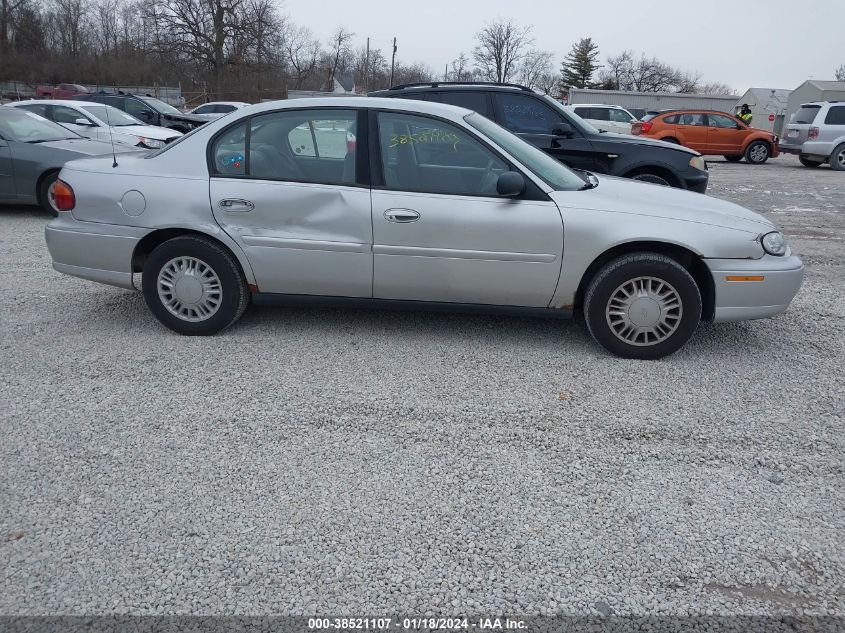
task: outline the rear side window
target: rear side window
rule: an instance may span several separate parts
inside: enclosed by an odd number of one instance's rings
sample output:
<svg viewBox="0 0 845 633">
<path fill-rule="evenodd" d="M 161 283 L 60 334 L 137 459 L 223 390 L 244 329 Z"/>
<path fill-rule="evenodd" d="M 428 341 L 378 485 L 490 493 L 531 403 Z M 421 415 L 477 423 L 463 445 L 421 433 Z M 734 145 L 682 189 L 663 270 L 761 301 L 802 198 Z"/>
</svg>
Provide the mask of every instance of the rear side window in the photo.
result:
<svg viewBox="0 0 845 633">
<path fill-rule="evenodd" d="M 812 124 L 821 108 L 820 106 L 802 106 L 795 115 L 792 122 L 796 124 Z"/>
<path fill-rule="evenodd" d="M 845 125 L 845 106 L 836 106 L 830 108 L 825 119 L 825 124 L 834 125 Z"/>
<path fill-rule="evenodd" d="M 622 123 L 631 123 L 633 119 L 628 113 L 623 110 L 615 109 L 609 109 L 608 113 L 612 121 Z"/>
<path fill-rule="evenodd" d="M 610 121 L 609 110 L 604 108 L 586 107 L 575 107 L 575 113 L 583 119 L 606 121 Z"/>
<path fill-rule="evenodd" d="M 487 94 L 482 92 L 451 91 L 449 92 L 434 93 L 432 100 L 447 104 L 465 108 L 479 113 L 492 119 L 488 101 Z"/>
<path fill-rule="evenodd" d="M 497 93 L 496 98 L 500 108 L 504 127 L 516 133 L 550 134 L 553 125 L 562 121 L 562 117 L 550 107 L 538 99 L 519 94 Z"/>
<path fill-rule="evenodd" d="M 664 117 L 663 122 L 670 125 L 677 125 L 680 118 L 680 114 L 675 114 Z M 650 118 L 653 118 L 652 115 L 648 115 L 644 120 L 650 120 Z"/>
<path fill-rule="evenodd" d="M 706 126 L 705 121 L 705 116 L 700 113 L 687 113 L 680 115 L 679 125 L 696 126 Z"/>
<path fill-rule="evenodd" d="M 28 104 L 30 105 L 18 106 L 18 107 L 25 110 L 32 112 L 41 116 L 46 117 L 46 104 Z"/>
</svg>

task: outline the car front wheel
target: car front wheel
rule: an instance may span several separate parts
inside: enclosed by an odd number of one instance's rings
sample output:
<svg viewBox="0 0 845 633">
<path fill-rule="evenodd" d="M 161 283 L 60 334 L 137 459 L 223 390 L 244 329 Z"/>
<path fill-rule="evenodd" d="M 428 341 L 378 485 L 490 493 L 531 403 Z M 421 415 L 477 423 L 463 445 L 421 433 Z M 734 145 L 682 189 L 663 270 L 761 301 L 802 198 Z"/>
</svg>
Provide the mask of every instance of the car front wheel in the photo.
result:
<svg viewBox="0 0 845 633">
<path fill-rule="evenodd" d="M 755 141 L 749 145 L 745 153 L 745 158 L 748 163 L 757 165 L 765 163 L 768 159 L 770 155 L 770 149 L 768 144 L 763 141 Z"/>
<path fill-rule="evenodd" d="M 214 334 L 230 326 L 240 318 L 247 306 L 249 297 L 246 283 L 239 265 L 232 255 L 214 241 L 200 236 L 183 236 L 168 240 L 157 247 L 144 262 L 142 283 L 144 298 L 150 310 L 163 325 L 180 334 L 192 336 Z"/>
<path fill-rule="evenodd" d="M 674 259 L 660 254 L 643 252 L 625 255 L 613 260 L 600 269 L 589 284 L 584 301 L 584 314 L 588 329 L 595 340 L 611 353 L 624 358 L 637 359 L 658 359 L 672 354 L 684 345 L 695 331 L 701 318 L 702 302 L 699 288 L 690 273 Z"/>
<path fill-rule="evenodd" d="M 844 143 L 835 148 L 830 158 L 830 165 L 833 170 L 841 171 L 845 171 L 845 143 Z"/>
</svg>

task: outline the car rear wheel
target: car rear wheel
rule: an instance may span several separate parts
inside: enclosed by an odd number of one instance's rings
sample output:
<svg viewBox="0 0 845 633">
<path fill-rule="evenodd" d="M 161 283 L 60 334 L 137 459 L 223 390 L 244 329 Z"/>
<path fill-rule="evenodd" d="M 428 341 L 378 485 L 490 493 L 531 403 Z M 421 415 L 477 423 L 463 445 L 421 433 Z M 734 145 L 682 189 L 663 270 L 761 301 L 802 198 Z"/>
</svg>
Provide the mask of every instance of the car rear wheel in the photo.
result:
<svg viewBox="0 0 845 633">
<path fill-rule="evenodd" d="M 646 182 L 668 187 L 672 185 L 671 184 L 668 179 L 660 175 L 654 173 L 646 172 L 644 173 L 640 173 L 633 176 L 632 175 L 632 179 L 637 181 Z"/>
<path fill-rule="evenodd" d="M 746 161 L 750 164 L 762 164 L 766 162 L 770 155 L 770 149 L 768 144 L 763 141 L 755 141 L 749 145 L 745 153 Z"/>
<path fill-rule="evenodd" d="M 144 298 L 150 310 L 163 325 L 180 334 L 192 336 L 214 334 L 232 325 L 240 318 L 247 306 L 249 297 L 243 273 L 234 257 L 218 244 L 210 239 L 198 236 L 182 236 L 164 242 L 151 253 L 144 264 L 142 283 Z"/>
<path fill-rule="evenodd" d="M 699 288 L 690 273 L 674 259 L 655 253 L 643 252 L 625 255 L 613 260 L 598 271 L 589 284 L 584 301 L 584 312 L 588 330 L 597 342 L 610 352 L 623 358 L 640 359 L 658 359 L 674 353 L 687 342 L 697 328 L 701 317 L 702 303 Z"/>
<path fill-rule="evenodd" d="M 675 138 L 671 137 L 668 137 L 660 139 L 661 140 L 668 143 L 676 144 L 680 144 L 678 140 Z"/>
<path fill-rule="evenodd" d="M 799 156 L 799 160 L 802 165 L 806 167 L 815 168 L 821 166 L 824 162 L 810 160 L 802 156 Z"/>
<path fill-rule="evenodd" d="M 830 165 L 832 169 L 839 171 L 845 171 L 845 142 L 836 148 L 833 152 L 830 158 Z"/>
<path fill-rule="evenodd" d="M 42 180 L 39 186 L 38 197 L 39 204 L 44 211 L 53 216 L 57 216 L 59 211 L 55 201 L 54 187 L 59 175 L 57 170 L 46 175 Z"/>
<path fill-rule="evenodd" d="M 734 163 L 739 162 L 743 159 L 743 155 L 725 155 L 724 157 L 728 162 L 732 162 Z"/>
</svg>

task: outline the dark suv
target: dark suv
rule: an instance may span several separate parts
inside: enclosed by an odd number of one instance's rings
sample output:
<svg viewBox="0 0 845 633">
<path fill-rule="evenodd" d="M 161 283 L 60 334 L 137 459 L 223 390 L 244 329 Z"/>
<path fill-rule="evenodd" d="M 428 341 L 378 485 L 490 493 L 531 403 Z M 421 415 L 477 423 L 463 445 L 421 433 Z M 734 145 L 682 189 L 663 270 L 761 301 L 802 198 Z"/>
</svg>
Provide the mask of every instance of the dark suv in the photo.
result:
<svg viewBox="0 0 845 633">
<path fill-rule="evenodd" d="M 538 94 L 529 88 L 513 84 L 496 84 L 453 82 L 438 82 L 401 85 L 387 90 L 372 92 L 369 96 L 435 101 L 463 107 L 477 112 L 494 121 L 573 168 L 661 184 L 704 193 L 707 187 L 709 175 L 705 161 L 698 153 L 678 145 L 626 135 L 600 132 L 578 116 L 565 111 L 559 103 L 550 97 Z"/>
<path fill-rule="evenodd" d="M 208 122 L 207 119 L 193 115 L 183 113 L 172 106 L 154 97 L 147 95 L 143 96 L 120 92 L 116 93 L 100 92 L 73 97 L 77 100 L 93 101 L 109 105 L 124 111 L 147 124 L 164 127 L 185 133 Z"/>
</svg>

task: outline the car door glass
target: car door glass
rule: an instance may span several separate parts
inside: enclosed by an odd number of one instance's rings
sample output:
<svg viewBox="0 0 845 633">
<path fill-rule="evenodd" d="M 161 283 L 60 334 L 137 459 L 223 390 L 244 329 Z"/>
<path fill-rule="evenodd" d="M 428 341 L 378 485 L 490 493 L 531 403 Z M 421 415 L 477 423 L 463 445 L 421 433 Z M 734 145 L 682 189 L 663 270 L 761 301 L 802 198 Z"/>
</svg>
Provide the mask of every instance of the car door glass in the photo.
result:
<svg viewBox="0 0 845 633">
<path fill-rule="evenodd" d="M 246 120 L 224 131 L 213 142 L 211 152 L 213 159 L 213 167 L 214 175 L 223 176 L 246 176 Z"/>
<path fill-rule="evenodd" d="M 726 116 L 713 114 L 709 114 L 708 117 L 710 126 L 713 127 L 725 129 L 737 129 L 737 123 L 733 120 Z"/>
<path fill-rule="evenodd" d="M 46 104 L 29 104 L 24 106 L 17 106 L 20 108 L 32 112 L 41 116 L 46 117 Z"/>
<path fill-rule="evenodd" d="M 488 105 L 487 93 L 481 92 L 456 91 L 448 91 L 450 92 L 437 93 L 434 100 L 444 103 L 468 109 L 479 113 L 490 118 L 490 109 Z"/>
<path fill-rule="evenodd" d="M 538 99 L 520 94 L 497 93 L 496 97 L 502 112 L 504 127 L 516 133 L 550 134 L 554 124 L 562 122 L 561 116 Z"/>
<path fill-rule="evenodd" d="M 249 176 L 255 178 L 334 184 L 354 185 L 356 181 L 356 150 L 355 133 L 357 112 L 352 110 L 295 110 L 278 112 L 252 117 L 251 122 L 249 149 Z"/>
<path fill-rule="evenodd" d="M 825 119 L 825 124 L 830 125 L 845 125 L 845 107 L 841 106 L 830 107 Z"/>
<path fill-rule="evenodd" d="M 193 113 L 199 115 L 206 114 L 211 114 L 216 112 L 216 107 L 213 105 L 204 105 L 197 108 Z"/>
<path fill-rule="evenodd" d="M 681 115 L 679 121 L 679 125 L 696 126 L 705 126 L 704 119 L 704 115 L 699 113 L 687 113 Z"/>
<path fill-rule="evenodd" d="M 495 196 L 498 176 L 509 169 L 508 165 L 476 139 L 453 124 L 426 117 L 381 111 L 378 116 L 379 122 L 379 140 L 386 187 L 393 190 L 468 195 Z"/>
<path fill-rule="evenodd" d="M 145 104 L 137 99 L 129 98 L 125 102 L 125 111 L 131 115 L 143 121 L 148 119 L 141 113 L 145 112 L 149 112 L 152 110 Z"/>
<path fill-rule="evenodd" d="M 610 120 L 615 122 L 627 124 L 632 122 L 632 117 L 626 112 L 622 110 L 610 109 L 608 112 L 610 116 Z"/>
<path fill-rule="evenodd" d="M 65 106 L 55 105 L 52 108 L 52 120 L 61 124 L 76 124 L 76 119 L 85 119 L 90 121 L 87 116 L 71 108 Z"/>
</svg>

